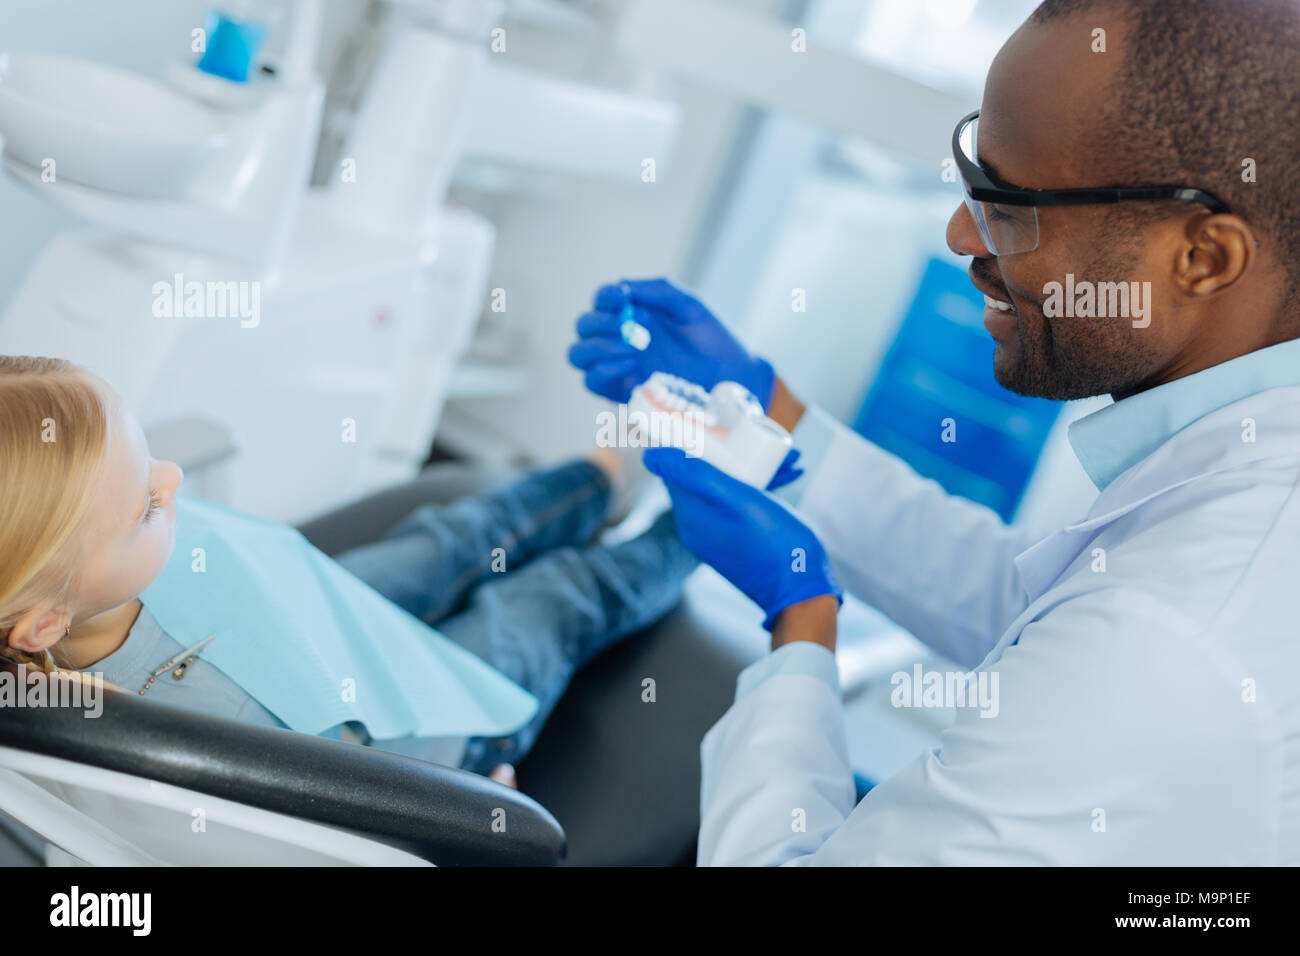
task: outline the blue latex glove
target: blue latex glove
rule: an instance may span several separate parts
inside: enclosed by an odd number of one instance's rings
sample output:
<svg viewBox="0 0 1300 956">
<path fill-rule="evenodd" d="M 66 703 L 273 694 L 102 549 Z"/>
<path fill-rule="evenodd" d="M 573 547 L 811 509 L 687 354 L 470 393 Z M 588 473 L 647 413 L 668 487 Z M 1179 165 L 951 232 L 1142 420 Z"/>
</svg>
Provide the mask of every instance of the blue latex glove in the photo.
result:
<svg viewBox="0 0 1300 956">
<path fill-rule="evenodd" d="M 804 474 L 803 470 L 796 465 L 800 452 L 796 449 L 792 448 L 789 452 L 768 484 L 766 490 L 773 491 L 792 483 Z"/>
<path fill-rule="evenodd" d="M 750 390 L 767 410 L 771 400 L 775 377 L 771 364 L 750 354 L 704 305 L 663 278 L 647 280 L 630 280 L 601 287 L 595 296 L 594 309 L 577 319 L 578 341 L 569 349 L 570 362 L 586 373 L 586 386 L 593 392 L 618 402 L 627 402 L 633 388 L 657 371 L 673 374 L 710 390 L 718 381 L 736 381 Z M 651 334 L 647 349 L 639 350 L 622 340 L 622 307 L 631 303 L 635 320 Z"/>
<path fill-rule="evenodd" d="M 715 569 L 764 610 L 764 627 L 770 631 L 779 613 L 791 605 L 829 593 L 842 602 L 842 590 L 836 582 L 828 558 L 816 535 L 776 498 L 727 475 L 698 457 L 689 457 L 678 448 L 650 448 L 643 454 L 646 467 L 665 481 L 671 497 L 679 535 L 686 548 Z"/>
</svg>

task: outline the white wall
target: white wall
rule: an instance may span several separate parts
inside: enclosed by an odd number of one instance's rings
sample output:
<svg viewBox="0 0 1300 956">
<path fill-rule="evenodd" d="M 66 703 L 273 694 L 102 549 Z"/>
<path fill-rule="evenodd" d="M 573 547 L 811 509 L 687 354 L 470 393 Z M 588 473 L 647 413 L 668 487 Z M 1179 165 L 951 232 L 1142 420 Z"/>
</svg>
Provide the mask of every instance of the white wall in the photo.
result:
<svg viewBox="0 0 1300 956">
<path fill-rule="evenodd" d="M 525 65 L 542 65 L 573 78 L 628 89 L 669 93 L 682 109 L 683 123 L 675 152 L 666 162 L 659 156 L 656 183 L 643 183 L 636 168 L 622 184 L 558 178 L 539 179 L 530 194 L 491 198 L 460 190 L 455 196 L 490 216 L 498 228 L 496 256 L 490 285 L 506 290 L 515 357 L 527 362 L 533 375 L 526 395 L 454 403 L 447 415 L 494 435 L 505 434 L 525 456 L 544 463 L 587 452 L 594 446 L 598 411 L 612 406 L 586 393 L 579 372 L 566 362 L 575 319 L 588 308 L 597 286 L 622 279 L 664 275 L 678 279 L 690 270 L 689 256 L 716 187 L 736 171 L 725 166 L 741 105 L 728 96 L 687 84 L 666 85 L 637 76 L 633 67 L 607 56 L 599 32 L 587 48 L 559 45 L 526 29 L 514 28 L 509 36 Z M 780 3 L 745 0 L 745 6 L 771 13 Z M 485 322 L 500 322 L 500 317 L 485 315 Z"/>
</svg>

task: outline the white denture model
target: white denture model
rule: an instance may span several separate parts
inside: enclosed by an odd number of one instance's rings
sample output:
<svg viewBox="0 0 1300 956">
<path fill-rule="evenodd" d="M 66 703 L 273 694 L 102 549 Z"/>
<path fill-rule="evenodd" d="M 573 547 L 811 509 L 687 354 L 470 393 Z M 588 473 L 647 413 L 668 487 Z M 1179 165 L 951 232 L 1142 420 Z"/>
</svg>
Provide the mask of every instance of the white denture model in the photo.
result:
<svg viewBox="0 0 1300 956">
<path fill-rule="evenodd" d="M 719 382 L 710 392 L 692 382 L 657 371 L 645 382 L 633 390 L 628 405 L 628 425 L 642 432 L 646 445 L 682 448 L 689 455 L 698 456 L 732 477 L 760 489 L 766 489 L 793 445 L 791 437 L 784 428 L 766 416 L 758 399 L 742 385 L 729 381 Z"/>
</svg>

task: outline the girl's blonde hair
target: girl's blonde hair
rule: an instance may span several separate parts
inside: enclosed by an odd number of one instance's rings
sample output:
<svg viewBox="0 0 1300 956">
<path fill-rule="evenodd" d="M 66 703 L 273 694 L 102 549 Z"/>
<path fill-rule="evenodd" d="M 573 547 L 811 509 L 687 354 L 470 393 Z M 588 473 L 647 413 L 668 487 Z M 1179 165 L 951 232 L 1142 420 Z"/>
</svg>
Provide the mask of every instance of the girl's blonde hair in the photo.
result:
<svg viewBox="0 0 1300 956">
<path fill-rule="evenodd" d="M 72 539 L 89 509 L 106 461 L 110 438 L 110 416 L 102 392 L 80 367 L 61 359 L 0 355 L 0 659 L 50 674 L 59 670 L 49 650 L 33 655 L 8 645 L 12 628 L 22 615 L 41 602 L 65 600 L 72 590 L 79 551 Z"/>
</svg>

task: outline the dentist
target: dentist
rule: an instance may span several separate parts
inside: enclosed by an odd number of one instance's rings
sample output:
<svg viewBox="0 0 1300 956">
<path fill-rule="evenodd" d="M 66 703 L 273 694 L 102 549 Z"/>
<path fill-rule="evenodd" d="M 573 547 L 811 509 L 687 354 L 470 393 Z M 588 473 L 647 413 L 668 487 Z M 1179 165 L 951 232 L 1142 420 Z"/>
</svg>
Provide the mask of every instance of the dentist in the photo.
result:
<svg viewBox="0 0 1300 956">
<path fill-rule="evenodd" d="M 960 121 L 953 140 L 965 198 L 947 226 L 949 247 L 972 258 L 971 279 L 989 300 L 984 323 L 997 343 L 994 374 L 1018 393 L 1065 400 L 1110 393 L 1115 403 L 1074 423 L 1069 440 L 1101 494 L 1082 519 L 1038 542 L 933 483 L 791 394 L 766 361 L 750 355 L 699 302 L 660 279 L 601 288 L 570 352 L 591 390 L 621 402 L 651 371 L 664 370 L 708 386 L 727 378 L 747 385 L 794 435 L 805 473 L 774 496 L 754 490 L 673 449 L 648 450 L 645 464 L 668 483 L 683 541 L 764 609 L 773 652 L 740 675 L 734 704 L 704 738 L 700 864 L 1300 864 L 1300 167 L 1300 6 L 1293 0 L 1047 0 L 1003 47 L 990 70 L 981 111 Z M 961 707 L 936 746 L 856 804 L 834 656 L 841 584 L 964 668 L 998 674 L 998 708 Z M 1047 290 L 1070 275 L 1079 283 L 1150 282 L 1146 319 L 1087 318 L 1049 308 Z M 644 353 L 621 343 L 617 314 L 629 300 L 652 337 Z"/>
</svg>

